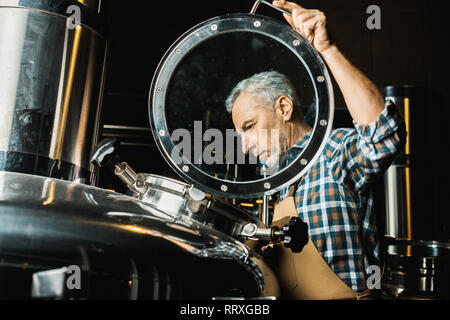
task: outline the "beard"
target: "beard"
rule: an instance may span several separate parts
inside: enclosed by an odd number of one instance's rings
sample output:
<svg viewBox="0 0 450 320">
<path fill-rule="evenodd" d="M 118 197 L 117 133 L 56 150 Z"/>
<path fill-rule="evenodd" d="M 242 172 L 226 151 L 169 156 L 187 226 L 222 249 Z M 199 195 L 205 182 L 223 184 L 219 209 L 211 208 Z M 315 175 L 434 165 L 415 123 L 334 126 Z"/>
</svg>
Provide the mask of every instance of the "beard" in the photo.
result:
<svg viewBox="0 0 450 320">
<path fill-rule="evenodd" d="M 284 165 L 283 165 L 286 152 L 283 148 L 285 141 L 281 136 L 275 144 L 271 146 L 269 154 L 265 159 L 260 159 L 259 163 L 266 167 L 264 169 L 266 175 L 272 175 L 279 171 L 279 170 L 284 168 Z"/>
<path fill-rule="evenodd" d="M 280 153 L 277 149 L 275 152 L 271 152 L 270 156 L 268 157 L 264 160 L 264 164 L 269 168 L 272 168 L 279 167 L 280 163 Z"/>
</svg>

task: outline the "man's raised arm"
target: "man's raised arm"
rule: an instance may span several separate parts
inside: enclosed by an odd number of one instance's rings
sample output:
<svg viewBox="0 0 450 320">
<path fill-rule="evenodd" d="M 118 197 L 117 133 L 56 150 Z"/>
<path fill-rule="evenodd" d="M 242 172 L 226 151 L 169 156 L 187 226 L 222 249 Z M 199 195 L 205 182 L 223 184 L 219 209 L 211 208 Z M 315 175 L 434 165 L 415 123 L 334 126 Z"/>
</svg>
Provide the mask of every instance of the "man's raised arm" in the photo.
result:
<svg viewBox="0 0 450 320">
<path fill-rule="evenodd" d="M 291 26 L 305 38 L 310 40 L 315 49 L 320 53 L 327 64 L 335 79 L 342 93 L 349 111 L 354 121 L 358 124 L 364 126 L 377 120 L 384 108 L 385 102 L 382 94 L 371 80 L 370 80 L 361 72 L 345 57 L 334 43 L 329 38 L 326 27 L 326 17 L 322 11 L 306 9 L 295 3 L 286 1 L 273 1 L 273 5 L 286 9 L 292 13 L 292 17 L 288 15 L 284 14 L 285 18 Z"/>
</svg>

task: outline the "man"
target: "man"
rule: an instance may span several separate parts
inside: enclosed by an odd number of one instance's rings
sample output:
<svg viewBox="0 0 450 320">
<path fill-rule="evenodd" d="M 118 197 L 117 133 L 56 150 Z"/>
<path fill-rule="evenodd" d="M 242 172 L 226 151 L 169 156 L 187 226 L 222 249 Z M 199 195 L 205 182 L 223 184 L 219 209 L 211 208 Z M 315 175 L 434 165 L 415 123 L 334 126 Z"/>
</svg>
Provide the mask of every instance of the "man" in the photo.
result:
<svg viewBox="0 0 450 320">
<path fill-rule="evenodd" d="M 335 44 L 330 41 L 326 28 L 326 16 L 318 10 L 308 10 L 295 3 L 284 1 L 273 1 L 274 5 L 292 12 L 292 16 L 284 15 L 287 21 L 306 39 L 310 39 L 311 43 L 321 55 L 337 81 L 355 125 L 355 129 L 339 129 L 332 132 L 325 148 L 317 161 L 296 185 L 294 197 L 298 215 L 309 227 L 309 235 L 320 254 L 334 272 L 348 287 L 357 292 L 366 289 L 366 271 L 370 264 L 379 264 L 379 246 L 376 232 L 373 208 L 373 195 L 370 187 L 375 178 L 384 172 L 405 143 L 406 134 L 402 120 L 395 108 L 389 101 L 385 102 L 382 94 L 375 85 L 344 57 Z M 243 152 L 251 152 L 265 162 L 268 166 L 275 165 L 279 157 L 296 149 L 302 150 L 308 140 L 310 128 L 304 123 L 302 113 L 295 108 L 297 99 L 292 86 L 284 76 L 276 72 L 265 72 L 254 76 L 239 83 L 234 89 L 227 100 L 227 108 L 232 114 L 232 119 L 237 131 L 243 136 Z M 276 148 L 266 147 L 268 138 L 264 138 L 271 129 L 277 129 L 279 136 L 279 143 Z M 281 195 L 281 199 L 286 197 L 286 189 Z"/>
</svg>

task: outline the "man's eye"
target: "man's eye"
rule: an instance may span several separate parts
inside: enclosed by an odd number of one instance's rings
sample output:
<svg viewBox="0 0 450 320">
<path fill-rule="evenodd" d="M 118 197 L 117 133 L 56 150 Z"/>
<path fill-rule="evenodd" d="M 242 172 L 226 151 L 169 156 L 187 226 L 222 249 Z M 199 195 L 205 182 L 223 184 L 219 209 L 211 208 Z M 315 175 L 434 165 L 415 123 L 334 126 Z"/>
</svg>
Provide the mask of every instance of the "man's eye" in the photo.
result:
<svg viewBox="0 0 450 320">
<path fill-rule="evenodd" d="M 253 124 L 247 125 L 245 129 L 243 130 L 246 131 L 252 129 L 254 126 L 254 122 Z"/>
</svg>

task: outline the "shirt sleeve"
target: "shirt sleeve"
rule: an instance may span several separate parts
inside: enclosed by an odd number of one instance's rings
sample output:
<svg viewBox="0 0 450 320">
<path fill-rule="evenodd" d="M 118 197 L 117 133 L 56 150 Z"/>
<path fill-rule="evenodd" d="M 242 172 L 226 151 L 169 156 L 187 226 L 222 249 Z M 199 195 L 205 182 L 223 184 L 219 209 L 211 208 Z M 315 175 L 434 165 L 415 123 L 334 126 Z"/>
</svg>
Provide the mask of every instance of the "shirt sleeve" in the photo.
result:
<svg viewBox="0 0 450 320">
<path fill-rule="evenodd" d="M 357 124 L 354 120 L 355 129 L 338 131 L 332 138 L 330 150 L 327 150 L 329 160 L 328 165 L 333 179 L 339 183 L 343 184 L 352 189 L 359 190 L 363 189 L 386 170 L 392 162 L 397 154 L 401 151 L 406 141 L 406 135 L 405 124 L 396 107 L 390 100 L 386 100 L 384 108 L 378 120 L 364 126 Z"/>
</svg>

